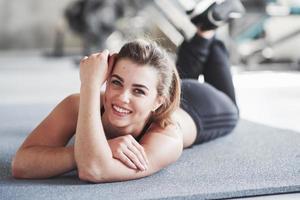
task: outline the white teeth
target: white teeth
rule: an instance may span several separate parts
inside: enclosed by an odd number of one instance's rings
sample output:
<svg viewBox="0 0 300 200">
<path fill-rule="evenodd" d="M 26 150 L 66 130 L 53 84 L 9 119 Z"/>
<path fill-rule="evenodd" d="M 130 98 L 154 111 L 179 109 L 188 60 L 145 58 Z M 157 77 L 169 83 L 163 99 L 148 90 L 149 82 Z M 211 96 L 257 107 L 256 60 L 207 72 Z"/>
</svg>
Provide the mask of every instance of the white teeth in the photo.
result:
<svg viewBox="0 0 300 200">
<path fill-rule="evenodd" d="M 131 112 L 127 110 L 126 110 L 123 108 L 119 107 L 115 105 L 113 105 L 113 108 L 117 111 L 121 113 L 127 114 Z"/>
</svg>

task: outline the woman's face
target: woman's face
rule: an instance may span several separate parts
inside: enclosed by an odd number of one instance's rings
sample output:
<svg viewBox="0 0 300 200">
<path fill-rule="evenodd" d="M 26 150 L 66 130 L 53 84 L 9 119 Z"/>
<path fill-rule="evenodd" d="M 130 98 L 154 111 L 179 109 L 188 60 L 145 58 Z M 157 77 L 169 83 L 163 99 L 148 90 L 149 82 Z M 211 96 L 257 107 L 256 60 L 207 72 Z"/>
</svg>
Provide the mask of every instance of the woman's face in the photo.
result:
<svg viewBox="0 0 300 200">
<path fill-rule="evenodd" d="M 110 124 L 116 127 L 123 127 L 135 125 L 143 125 L 148 118 L 152 110 L 158 109 L 162 102 L 161 98 L 157 97 L 157 73 L 154 68 L 147 66 L 141 66 L 131 61 L 130 59 L 122 58 L 116 64 L 110 78 L 108 80 L 104 98 L 104 106 L 107 117 Z"/>
</svg>

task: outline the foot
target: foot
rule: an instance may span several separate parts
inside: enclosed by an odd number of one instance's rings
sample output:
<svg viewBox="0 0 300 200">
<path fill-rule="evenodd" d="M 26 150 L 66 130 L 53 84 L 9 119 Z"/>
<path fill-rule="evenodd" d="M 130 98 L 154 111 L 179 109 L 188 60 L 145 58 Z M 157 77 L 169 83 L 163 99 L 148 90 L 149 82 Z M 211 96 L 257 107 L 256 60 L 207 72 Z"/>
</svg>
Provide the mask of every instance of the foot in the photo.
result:
<svg viewBox="0 0 300 200">
<path fill-rule="evenodd" d="M 238 18 L 242 16 L 245 12 L 245 9 L 240 0 L 200 0 L 195 6 L 193 10 L 191 10 L 186 13 L 190 16 L 192 23 L 193 23 L 199 28 L 204 31 L 206 30 L 210 30 L 215 29 L 229 21 L 229 19 L 234 18 Z"/>
</svg>

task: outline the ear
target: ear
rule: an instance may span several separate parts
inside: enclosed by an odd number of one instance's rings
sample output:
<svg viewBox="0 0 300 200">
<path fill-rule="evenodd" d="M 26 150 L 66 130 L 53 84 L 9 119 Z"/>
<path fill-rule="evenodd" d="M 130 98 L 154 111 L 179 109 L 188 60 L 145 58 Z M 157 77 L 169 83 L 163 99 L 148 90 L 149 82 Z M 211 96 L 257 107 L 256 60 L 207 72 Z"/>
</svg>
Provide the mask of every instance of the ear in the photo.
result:
<svg viewBox="0 0 300 200">
<path fill-rule="evenodd" d="M 164 97 L 160 96 L 159 95 L 156 99 L 156 100 L 153 107 L 152 111 L 155 111 L 164 103 L 165 99 Z"/>
</svg>

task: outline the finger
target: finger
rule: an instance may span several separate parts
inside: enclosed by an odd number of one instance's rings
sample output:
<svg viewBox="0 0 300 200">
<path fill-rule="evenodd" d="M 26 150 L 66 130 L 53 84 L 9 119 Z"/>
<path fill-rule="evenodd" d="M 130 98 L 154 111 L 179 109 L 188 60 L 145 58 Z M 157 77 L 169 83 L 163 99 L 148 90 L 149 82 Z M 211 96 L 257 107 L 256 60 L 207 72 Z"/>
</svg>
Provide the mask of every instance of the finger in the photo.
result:
<svg viewBox="0 0 300 200">
<path fill-rule="evenodd" d="M 123 153 L 119 154 L 120 159 L 119 157 L 118 159 L 124 163 L 124 164 L 133 169 L 137 169 L 137 167 L 126 155 L 122 152 Z"/>
<path fill-rule="evenodd" d="M 112 71 L 115 64 L 116 58 L 117 60 L 117 55 L 119 54 L 115 53 L 111 55 L 110 55 L 108 59 L 108 67 L 109 73 L 110 75 Z"/>
<path fill-rule="evenodd" d="M 135 139 L 133 142 L 132 140 L 132 143 L 141 153 L 143 157 L 145 162 L 146 162 L 147 166 L 149 163 L 149 161 L 147 156 L 145 152 L 143 146 L 142 148 L 142 144 L 141 146 Z"/>
<path fill-rule="evenodd" d="M 101 52 L 95 53 L 90 55 L 92 56 L 99 57 L 97 58 L 101 57 L 103 60 L 108 61 L 109 54 L 109 50 L 107 49 L 106 49 Z"/>
<path fill-rule="evenodd" d="M 144 159 L 142 153 L 133 145 L 131 145 L 127 147 L 135 156 L 135 158 L 137 158 L 140 164 L 141 163 L 143 167 L 143 168 L 147 168 L 147 165 Z"/>
<path fill-rule="evenodd" d="M 128 149 L 123 150 L 123 153 L 136 165 L 139 169 L 144 171 L 146 168 L 135 153 L 131 151 L 132 150 L 128 148 Z"/>
<path fill-rule="evenodd" d="M 89 56 L 85 56 L 80 60 L 82 61 L 86 60 L 88 57 Z"/>
<path fill-rule="evenodd" d="M 114 65 L 118 54 L 116 53 L 109 55 L 108 62 L 109 67 L 112 67 Z"/>
<path fill-rule="evenodd" d="M 109 54 L 109 50 L 107 49 L 105 49 L 105 50 L 101 52 L 104 56 L 108 58 Z"/>
</svg>

